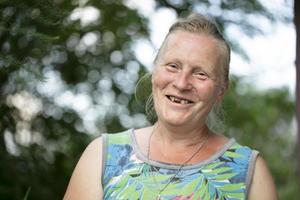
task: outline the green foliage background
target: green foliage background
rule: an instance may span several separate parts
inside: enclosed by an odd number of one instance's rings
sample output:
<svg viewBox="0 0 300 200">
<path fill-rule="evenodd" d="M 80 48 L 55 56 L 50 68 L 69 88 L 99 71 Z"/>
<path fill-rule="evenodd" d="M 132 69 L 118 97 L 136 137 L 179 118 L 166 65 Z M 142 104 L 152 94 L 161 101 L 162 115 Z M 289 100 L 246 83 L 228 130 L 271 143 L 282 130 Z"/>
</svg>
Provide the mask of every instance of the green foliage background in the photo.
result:
<svg viewBox="0 0 300 200">
<path fill-rule="evenodd" d="M 139 39 L 149 37 L 148 19 L 144 15 L 120 0 L 75 0 L 71 1 L 61 0 L 0 0 L 0 174 L 0 199 L 22 199 L 30 187 L 29 199 L 58 199 L 62 198 L 74 166 L 87 143 L 102 132 L 115 132 L 132 126 L 136 127 L 143 126 L 148 123 L 144 114 L 144 108 L 134 100 L 134 87 L 138 79 L 146 72 L 146 68 L 137 60 L 133 52 L 133 45 Z M 241 143 L 258 149 L 269 164 L 277 185 L 278 191 L 281 199 L 299 199 L 299 191 L 296 183 L 295 138 L 293 127 L 294 109 L 294 101 L 286 88 L 261 91 L 244 82 L 241 77 L 232 77 L 232 84 L 223 105 L 226 112 L 226 136 L 235 137 Z M 180 17 L 191 11 L 204 10 L 215 17 L 223 31 L 230 25 L 238 26 L 249 36 L 263 32 L 246 18 L 253 15 L 265 18 L 274 23 L 278 21 L 291 22 L 289 17 L 279 17 L 268 11 L 256 0 L 246 1 L 180 1 L 156 0 L 156 9 L 165 8 L 173 9 Z M 87 110 L 76 110 L 74 106 L 62 103 L 61 96 L 82 96 L 90 102 Z M 76 11 L 88 8 L 96 9 L 99 13 L 99 19 L 90 23 L 85 23 L 80 17 L 76 19 Z M 238 41 L 228 37 L 234 50 L 246 58 L 247 56 L 238 45 Z M 215 15 L 207 9 L 213 6 L 217 7 L 222 11 L 221 15 Z M 87 46 L 87 39 L 92 37 L 96 38 L 96 42 Z M 94 113 L 92 120 L 86 118 L 86 113 Z M 235 13 L 236 18 L 229 17 L 229 13 Z M 47 85 L 51 77 L 55 77 L 54 81 Z M 81 102 L 72 103 L 78 106 Z"/>
</svg>

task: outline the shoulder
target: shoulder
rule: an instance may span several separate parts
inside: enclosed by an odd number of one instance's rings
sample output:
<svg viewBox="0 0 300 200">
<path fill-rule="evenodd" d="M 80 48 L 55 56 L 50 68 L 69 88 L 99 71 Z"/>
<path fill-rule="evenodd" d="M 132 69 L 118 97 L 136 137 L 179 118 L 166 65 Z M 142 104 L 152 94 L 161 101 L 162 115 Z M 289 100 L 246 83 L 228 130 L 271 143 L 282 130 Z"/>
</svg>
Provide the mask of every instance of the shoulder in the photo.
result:
<svg viewBox="0 0 300 200">
<path fill-rule="evenodd" d="M 276 200 L 278 199 L 276 190 L 274 182 L 271 174 L 268 168 L 267 164 L 258 151 L 251 149 L 250 147 L 241 145 L 235 141 L 229 149 L 230 153 L 228 156 L 237 157 L 236 161 L 241 164 L 245 164 L 247 166 L 246 177 L 245 183 L 246 183 L 248 199 L 251 200 L 261 199 L 268 200 Z M 244 159 L 246 159 L 242 162 L 239 162 Z M 231 152 L 235 153 L 231 155 Z"/>
<path fill-rule="evenodd" d="M 101 183 L 102 159 L 102 145 L 103 137 L 98 137 L 91 142 L 86 148 L 83 153 L 74 170 L 64 197 L 64 200 L 68 200 L 70 199 L 74 200 L 79 199 L 89 199 L 87 200 L 101 199 L 102 197 Z"/>
<path fill-rule="evenodd" d="M 250 187 L 249 196 L 249 200 L 261 199 L 268 200 L 276 200 L 278 199 L 276 190 L 274 182 L 270 172 L 264 159 L 259 155 L 256 160 L 255 164 L 253 177 L 251 186 Z"/>
</svg>

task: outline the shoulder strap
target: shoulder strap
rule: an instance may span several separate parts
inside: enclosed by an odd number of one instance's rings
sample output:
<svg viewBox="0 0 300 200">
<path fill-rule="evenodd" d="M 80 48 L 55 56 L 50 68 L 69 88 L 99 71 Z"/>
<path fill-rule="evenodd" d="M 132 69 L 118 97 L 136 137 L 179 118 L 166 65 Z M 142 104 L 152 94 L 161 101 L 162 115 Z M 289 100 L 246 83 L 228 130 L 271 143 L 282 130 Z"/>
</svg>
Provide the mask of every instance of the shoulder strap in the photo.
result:
<svg viewBox="0 0 300 200">
<path fill-rule="evenodd" d="M 110 145 L 112 144 L 115 145 L 121 145 L 130 144 L 131 142 L 130 138 L 130 134 L 132 130 L 133 129 L 131 129 L 121 132 L 113 134 L 106 134 L 107 136 L 107 141 L 108 143 L 106 144 Z"/>
<path fill-rule="evenodd" d="M 233 169 L 240 173 L 238 179 L 242 179 L 245 184 L 245 195 L 247 198 L 248 194 L 249 188 L 251 184 L 253 176 L 255 165 L 256 159 L 259 153 L 259 152 L 250 148 L 246 146 L 239 145 L 237 142 L 229 148 L 224 154 L 222 157 L 225 158 L 230 158 L 231 161 L 228 162 L 230 162 L 232 166 L 238 165 L 238 167 L 233 167 Z"/>
<path fill-rule="evenodd" d="M 112 166 L 117 166 L 119 161 L 118 159 L 113 159 L 116 158 L 120 158 L 120 153 L 128 153 L 130 152 L 126 151 L 129 146 L 131 146 L 131 140 L 130 133 L 132 132 L 132 128 L 128 130 L 119 133 L 111 134 L 102 134 L 103 140 L 103 144 L 102 149 L 103 147 L 102 154 L 102 187 L 104 188 L 105 183 L 106 183 L 110 176 L 108 169 Z"/>
<path fill-rule="evenodd" d="M 259 152 L 255 150 L 253 150 L 250 157 L 249 162 L 249 163 L 246 179 L 246 196 L 248 199 L 248 195 L 250 187 L 252 182 L 255 166 L 256 160 L 259 154 Z"/>
</svg>

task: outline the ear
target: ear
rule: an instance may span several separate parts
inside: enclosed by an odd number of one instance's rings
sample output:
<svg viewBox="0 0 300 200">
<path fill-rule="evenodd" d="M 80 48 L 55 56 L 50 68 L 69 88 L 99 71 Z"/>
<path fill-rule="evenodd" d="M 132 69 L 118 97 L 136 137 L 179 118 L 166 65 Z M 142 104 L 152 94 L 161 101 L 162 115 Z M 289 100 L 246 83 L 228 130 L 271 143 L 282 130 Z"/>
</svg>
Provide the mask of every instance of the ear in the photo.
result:
<svg viewBox="0 0 300 200">
<path fill-rule="evenodd" d="M 222 85 L 219 90 L 216 102 L 220 103 L 223 99 L 224 95 L 225 97 L 226 90 L 227 92 L 229 85 L 228 87 L 228 83 L 226 83 Z"/>
<path fill-rule="evenodd" d="M 154 78 L 153 73 L 154 73 L 153 71 L 150 77 L 150 81 L 151 87 L 153 85 L 154 79 L 153 81 Z"/>
</svg>

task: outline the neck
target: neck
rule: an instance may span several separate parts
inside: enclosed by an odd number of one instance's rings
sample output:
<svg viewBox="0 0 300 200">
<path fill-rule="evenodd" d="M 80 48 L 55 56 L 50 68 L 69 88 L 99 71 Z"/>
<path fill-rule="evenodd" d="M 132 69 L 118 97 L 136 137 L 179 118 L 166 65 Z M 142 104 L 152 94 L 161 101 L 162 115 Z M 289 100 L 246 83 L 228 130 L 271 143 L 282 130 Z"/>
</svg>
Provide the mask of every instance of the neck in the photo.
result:
<svg viewBox="0 0 300 200">
<path fill-rule="evenodd" d="M 184 147 L 197 145 L 200 142 L 206 139 L 207 135 L 210 134 L 209 130 L 206 125 L 200 126 L 196 128 L 192 129 L 186 129 L 178 127 L 174 127 L 166 126 L 165 124 L 158 121 L 154 126 L 153 129 L 153 136 L 160 140 L 157 141 L 161 141 L 166 145 L 174 145 L 179 147 L 180 146 Z"/>
</svg>

